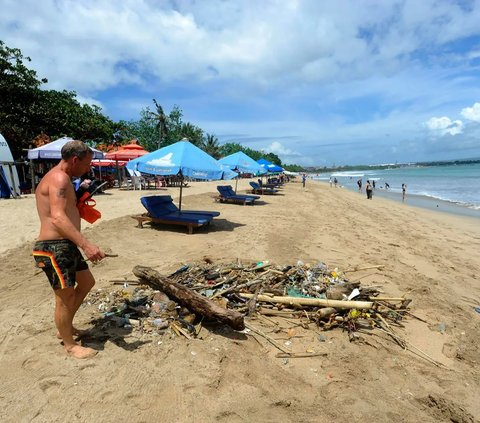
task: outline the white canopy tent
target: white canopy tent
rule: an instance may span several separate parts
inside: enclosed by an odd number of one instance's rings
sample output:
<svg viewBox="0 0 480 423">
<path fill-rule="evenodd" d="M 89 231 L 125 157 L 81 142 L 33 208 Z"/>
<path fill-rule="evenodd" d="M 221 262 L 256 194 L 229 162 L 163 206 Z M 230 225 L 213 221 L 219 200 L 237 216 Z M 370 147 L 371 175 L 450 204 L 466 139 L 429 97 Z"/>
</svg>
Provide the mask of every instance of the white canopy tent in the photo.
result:
<svg viewBox="0 0 480 423">
<path fill-rule="evenodd" d="M 32 160 L 51 159 L 55 160 L 56 159 L 61 160 L 61 150 L 64 145 L 68 142 L 73 141 L 73 139 L 69 137 L 63 137 L 44 145 L 40 147 L 35 148 L 28 151 L 28 159 Z M 93 159 L 104 159 L 104 153 L 99 150 L 90 147 L 94 154 Z"/>
<path fill-rule="evenodd" d="M 6 193 L 2 188 L 2 198 L 6 197 L 8 199 L 11 195 L 15 198 L 19 197 L 21 193 L 19 179 L 18 174 L 13 157 L 7 142 L 4 137 L 0 133 L 0 173 L 1 183 L 5 189 Z"/>
</svg>

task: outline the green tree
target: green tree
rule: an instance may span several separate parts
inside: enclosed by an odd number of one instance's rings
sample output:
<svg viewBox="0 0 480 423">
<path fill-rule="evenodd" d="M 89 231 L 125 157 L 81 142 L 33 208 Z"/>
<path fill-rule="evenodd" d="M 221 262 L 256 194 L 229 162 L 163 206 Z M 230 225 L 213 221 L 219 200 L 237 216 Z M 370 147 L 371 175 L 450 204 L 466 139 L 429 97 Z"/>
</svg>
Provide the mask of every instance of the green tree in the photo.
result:
<svg viewBox="0 0 480 423">
<path fill-rule="evenodd" d="M 221 157 L 225 157 L 238 152 L 241 151 L 245 152 L 244 148 L 241 144 L 237 143 L 226 143 L 220 146 L 220 151 Z"/>
<path fill-rule="evenodd" d="M 158 149 L 158 130 L 155 123 L 151 118 L 150 112 L 147 107 L 141 111 L 139 120 L 122 121 L 119 123 L 120 129 L 116 135 L 120 142 L 123 143 L 132 139 L 137 139 L 140 145 L 148 151 L 153 151 Z"/>
<path fill-rule="evenodd" d="M 87 104 L 81 105 L 76 99 L 76 93 L 69 91 L 39 90 L 36 94 L 36 99 L 30 111 L 30 124 L 37 133 L 42 131 L 55 138 L 65 135 L 71 136 L 72 138 L 91 141 L 95 144 L 102 142 L 109 142 L 112 138 L 115 131 L 118 125 L 101 113 L 101 108 L 95 105 L 91 106 Z"/>
<path fill-rule="evenodd" d="M 181 138 L 183 139 L 184 138 L 188 139 L 191 143 L 199 147 L 201 147 L 201 146 L 203 142 L 203 130 L 200 128 L 188 122 L 182 124 L 181 129 Z"/>
<path fill-rule="evenodd" d="M 281 160 L 276 154 L 272 153 L 267 153 L 263 155 L 264 158 L 274 164 L 279 165 L 277 166 L 282 166 L 282 162 Z"/>
<path fill-rule="evenodd" d="M 167 127 L 168 131 L 167 138 L 167 145 L 173 144 L 181 139 L 182 137 L 183 112 L 176 104 L 172 109 L 167 118 Z"/>
<path fill-rule="evenodd" d="M 7 47 L 0 39 L 0 131 L 6 138 L 12 150 L 13 155 L 17 157 L 22 154 L 22 148 L 28 148 L 29 141 L 33 138 L 34 134 L 29 123 L 29 117 L 33 106 L 37 96 L 38 89 L 42 84 L 47 82 L 46 78 L 39 80 L 35 71 L 27 68 L 24 62 L 29 62 L 32 60 L 28 57 L 24 57 L 19 49 Z"/>
<path fill-rule="evenodd" d="M 211 134 L 206 134 L 206 137 L 203 138 L 201 148 L 207 153 L 216 159 L 218 159 L 223 156 L 221 156 L 221 151 L 218 139 L 215 135 Z"/>
<path fill-rule="evenodd" d="M 167 122 L 167 118 L 161 105 L 154 99 L 153 100 L 155 107 L 155 112 L 148 110 L 147 114 L 152 121 L 155 122 L 155 127 L 158 132 L 158 138 L 157 149 L 162 147 L 166 144 L 164 142 L 167 136 L 168 132 Z"/>
<path fill-rule="evenodd" d="M 36 72 L 28 68 L 24 63 L 32 60 L 28 57 L 24 57 L 19 49 L 7 47 L 4 42 L 0 40 L 0 106 L 0 131 L 7 139 L 15 158 L 23 155 L 22 149 L 27 149 L 35 136 L 43 132 L 53 138 L 64 135 L 83 140 L 90 140 L 96 143 L 111 140 L 114 132 L 118 130 L 118 125 L 102 114 L 98 106 L 82 105 L 77 101 L 75 92 L 69 91 L 41 90 L 41 86 L 48 80 L 37 78 Z"/>
</svg>

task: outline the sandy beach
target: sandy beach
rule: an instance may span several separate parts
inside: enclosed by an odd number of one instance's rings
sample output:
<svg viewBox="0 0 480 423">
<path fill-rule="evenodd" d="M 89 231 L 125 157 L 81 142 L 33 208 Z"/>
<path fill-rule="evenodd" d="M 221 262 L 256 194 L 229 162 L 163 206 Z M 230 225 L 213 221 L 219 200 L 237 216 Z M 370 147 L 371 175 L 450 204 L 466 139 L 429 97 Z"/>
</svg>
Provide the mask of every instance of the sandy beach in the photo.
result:
<svg viewBox="0 0 480 423">
<path fill-rule="evenodd" d="M 96 357 L 82 362 L 66 356 L 55 334 L 53 319 L 54 298 L 45 276 L 37 272 L 30 252 L 39 228 L 34 196 L 0 201 L 1 321 L 0 350 L 0 422 L 54 422 L 77 421 L 115 422 L 335 422 L 346 421 L 399 422 L 480 421 L 480 353 L 478 346 L 480 315 L 474 308 L 480 306 L 480 220 L 421 209 L 376 196 L 369 202 L 364 195 L 309 180 L 304 190 L 301 183 L 289 183 L 279 196 L 265 196 L 255 206 L 241 206 L 214 202 L 217 182 L 193 183 L 184 191 L 183 208 L 221 211 L 208 230 L 199 229 L 189 236 L 182 227 L 138 228 L 130 216 L 144 212 L 139 200 L 142 195 L 171 194 L 176 201 L 180 190 L 173 188 L 161 191 L 110 191 L 95 198 L 103 216 L 98 223 L 83 226 L 87 237 L 105 249 L 119 255 L 91 268 L 98 282 L 94 289 L 113 290 L 112 279 L 135 279 L 131 269 L 136 265 L 150 266 L 167 275 L 185 263 L 209 258 L 215 262 L 268 260 L 275 264 L 322 263 L 341 269 L 385 265 L 381 271 L 373 269 L 351 273 L 351 280 L 361 280 L 362 286 L 377 285 L 389 296 L 407 295 L 412 298 L 411 311 L 427 323 L 409 317 L 400 332 L 407 341 L 443 365 L 439 367 L 381 336 L 373 337 L 368 344 L 350 343 L 347 334 L 338 329 L 322 332 L 327 342 L 320 342 L 313 327 L 291 339 L 295 350 L 327 352 L 326 356 L 285 360 L 275 357 L 276 349 L 265 341 L 221 326 L 203 329 L 199 338 L 190 340 L 167 333 L 154 340 L 126 334 L 113 339 L 103 338 L 94 344 L 100 351 Z M 88 329 L 101 313 L 86 304 L 78 311 L 77 326 Z M 239 181 L 239 192 L 246 192 L 248 180 Z M 268 333 L 283 342 L 286 332 Z M 251 323 L 269 330 L 260 319 L 252 318 Z"/>
</svg>

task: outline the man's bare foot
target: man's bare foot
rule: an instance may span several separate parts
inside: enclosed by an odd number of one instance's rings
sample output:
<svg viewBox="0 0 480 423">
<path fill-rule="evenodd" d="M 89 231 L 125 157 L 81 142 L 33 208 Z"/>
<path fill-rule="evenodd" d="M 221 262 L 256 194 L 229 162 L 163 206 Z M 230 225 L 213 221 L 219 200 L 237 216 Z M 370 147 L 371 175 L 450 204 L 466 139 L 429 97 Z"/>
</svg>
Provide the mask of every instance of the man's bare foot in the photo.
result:
<svg viewBox="0 0 480 423">
<path fill-rule="evenodd" d="M 83 347 L 79 345 L 74 345 L 69 347 L 65 347 L 65 351 L 66 351 L 68 355 L 78 359 L 85 359 L 93 357 L 98 353 L 98 351 L 88 347 Z"/>
<path fill-rule="evenodd" d="M 72 334 L 75 338 L 77 340 L 88 333 L 88 330 L 84 330 L 78 329 L 74 327 L 73 330 Z M 56 337 L 59 339 L 63 339 L 62 338 L 59 332 L 57 331 Z"/>
</svg>

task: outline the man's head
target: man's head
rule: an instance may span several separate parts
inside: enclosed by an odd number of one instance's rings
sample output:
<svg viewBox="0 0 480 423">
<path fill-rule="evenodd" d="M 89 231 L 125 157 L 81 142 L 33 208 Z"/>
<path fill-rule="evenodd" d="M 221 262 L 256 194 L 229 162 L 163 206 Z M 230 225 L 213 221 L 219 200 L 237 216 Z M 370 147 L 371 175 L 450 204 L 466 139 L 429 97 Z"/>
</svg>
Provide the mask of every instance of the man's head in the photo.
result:
<svg viewBox="0 0 480 423">
<path fill-rule="evenodd" d="M 62 147 L 61 151 L 61 155 L 63 160 L 67 160 L 75 156 L 79 158 L 80 160 L 86 157 L 88 154 L 93 155 L 92 150 L 86 144 L 81 141 L 74 140 L 68 142 Z"/>
<path fill-rule="evenodd" d="M 93 151 L 84 143 L 81 141 L 76 140 L 65 143 L 61 150 L 62 161 L 63 160 L 69 163 L 71 168 L 72 176 L 80 176 L 90 171 L 91 164 L 91 160 L 93 156 Z"/>
</svg>

